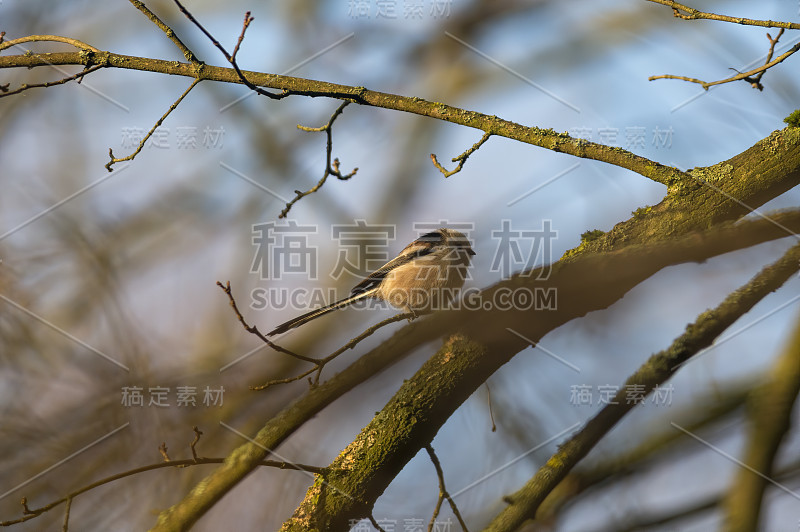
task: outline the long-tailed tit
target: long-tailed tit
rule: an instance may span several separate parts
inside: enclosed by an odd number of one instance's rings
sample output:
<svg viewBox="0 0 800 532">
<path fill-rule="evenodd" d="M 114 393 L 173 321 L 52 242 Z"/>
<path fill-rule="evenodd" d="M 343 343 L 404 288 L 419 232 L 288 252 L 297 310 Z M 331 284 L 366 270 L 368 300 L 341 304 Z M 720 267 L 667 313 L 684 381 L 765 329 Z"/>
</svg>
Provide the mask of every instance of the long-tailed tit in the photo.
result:
<svg viewBox="0 0 800 532">
<path fill-rule="evenodd" d="M 475 253 L 465 235 L 458 231 L 446 228 L 441 228 L 424 235 L 407 246 L 393 259 L 369 275 L 353 289 L 348 297 L 300 316 L 280 325 L 270 332 L 268 336 L 283 333 L 333 311 L 343 308 L 357 301 L 368 298 L 384 300 L 396 307 L 416 315 L 438 309 L 449 301 L 464 284 L 471 258 Z"/>
</svg>

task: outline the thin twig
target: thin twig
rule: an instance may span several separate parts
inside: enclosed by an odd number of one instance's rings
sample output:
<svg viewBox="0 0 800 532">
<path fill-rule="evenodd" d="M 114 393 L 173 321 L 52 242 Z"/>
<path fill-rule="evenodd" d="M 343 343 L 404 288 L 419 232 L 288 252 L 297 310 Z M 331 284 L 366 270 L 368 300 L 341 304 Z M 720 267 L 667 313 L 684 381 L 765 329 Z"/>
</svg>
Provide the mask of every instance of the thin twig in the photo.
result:
<svg viewBox="0 0 800 532">
<path fill-rule="evenodd" d="M 159 452 L 162 456 L 164 461 L 166 462 L 170 462 L 171 461 L 168 455 L 168 449 L 165 442 L 162 442 L 159 446 L 158 448 Z"/>
<path fill-rule="evenodd" d="M 346 100 L 337 108 L 331 116 L 327 124 L 315 128 L 299 125 L 297 125 L 297 128 L 307 132 L 325 132 L 327 137 L 326 150 L 326 164 L 323 176 L 318 183 L 306 191 L 295 190 L 296 195 L 285 207 L 280 213 L 279 218 L 285 218 L 295 203 L 304 197 L 309 195 L 319 190 L 331 175 L 335 176 L 338 180 L 347 180 L 354 176 L 358 170 L 357 166 L 352 172 L 343 175 L 340 170 L 340 162 L 338 158 L 332 159 L 333 142 L 332 141 L 332 127 L 334 122 L 342 113 L 344 109 L 350 102 Z"/>
<path fill-rule="evenodd" d="M 220 464 L 225 463 L 225 458 L 198 458 L 197 460 L 189 459 L 155 463 L 115 474 L 92 483 L 76 490 L 59 499 L 39 508 L 31 510 L 27 505 L 27 498 L 22 497 L 23 517 L 12 520 L 0 522 L 1 527 L 17 524 L 37 517 L 64 503 L 71 504 L 72 499 L 82 494 L 114 481 L 146 472 L 166 468 L 183 468 L 197 465 Z M 283 461 L 263 460 L 258 464 L 265 467 L 273 467 L 278 469 L 304 471 L 314 474 L 324 476 L 328 474 L 328 468 Z"/>
<path fill-rule="evenodd" d="M 492 424 L 491 428 L 491 432 L 496 432 L 497 429 L 493 413 L 493 407 L 491 397 L 491 393 L 489 385 L 487 380 L 485 383 L 487 394 L 487 403 L 489 411 L 491 423 Z"/>
<path fill-rule="evenodd" d="M 224 56 L 233 67 L 241 82 L 253 91 L 259 94 L 275 100 L 279 100 L 292 94 L 292 91 L 284 90 L 279 94 L 271 93 L 256 86 L 247 79 L 239 67 L 235 56 L 244 37 L 245 31 L 254 18 L 250 16 L 249 10 L 245 15 L 243 27 L 235 48 L 233 54 L 229 54 L 225 48 L 220 44 L 218 40 L 211 35 L 187 9 L 181 4 L 179 0 L 173 0 L 182 13 L 201 31 Z"/>
<path fill-rule="evenodd" d="M 57 42 L 69 44 L 80 50 L 95 52 L 100 52 L 100 50 L 88 44 L 76 39 L 54 35 L 32 35 L 23 37 L 9 41 L 3 41 L 4 31 L 0 36 L 0 51 L 27 42 Z M 31 84 L 24 84 L 14 90 L 9 90 L 9 83 L 0 86 L 0 97 L 11 96 L 33 88 L 46 88 L 52 86 L 63 84 L 76 79 L 80 80 L 86 75 L 106 66 L 104 65 L 95 65 L 91 67 L 85 66 L 84 70 L 73 75 L 65 77 L 57 81 Z"/>
<path fill-rule="evenodd" d="M 196 446 L 200 439 L 203 434 L 203 432 L 199 430 L 197 426 L 193 426 L 192 428 L 195 434 L 194 440 L 190 443 L 190 448 L 194 461 L 197 462 L 199 458 L 196 451 Z"/>
<path fill-rule="evenodd" d="M 64 519 L 62 527 L 62 532 L 68 532 L 69 524 L 68 526 L 71 508 L 72 498 L 71 496 L 67 498 L 65 508 L 65 512 Z"/>
<path fill-rule="evenodd" d="M 469 531 L 454 501 L 447 491 L 445 486 L 443 470 L 436 454 L 431 444 L 426 444 L 425 448 L 435 468 L 439 482 L 439 494 L 433 515 L 428 527 L 428 532 L 432 532 L 437 515 L 438 516 L 443 500 L 447 500 L 454 514 L 465 532 Z"/>
<path fill-rule="evenodd" d="M 54 35 L 31 35 L 8 41 L 4 41 L 0 36 L 0 51 L 1 51 L 13 46 L 28 42 L 59 42 L 69 44 L 80 50 L 89 50 L 95 52 L 100 52 L 102 51 L 84 42 L 71 38 Z M 6 32 L 2 32 L 2 36 L 4 36 Z"/>
<path fill-rule="evenodd" d="M 379 532 L 386 532 L 378 523 L 375 519 L 371 512 L 368 518 L 375 529 Z"/>
<path fill-rule="evenodd" d="M 136 0 L 128 0 L 139 10 L 158 27 L 163 31 L 166 35 L 179 49 L 185 58 L 196 65 L 202 64 L 193 53 L 178 37 L 174 31 L 140 1 Z"/>
<path fill-rule="evenodd" d="M 452 159 L 452 162 L 457 162 L 458 166 L 454 170 L 448 171 L 440 164 L 435 154 L 431 153 L 430 156 L 435 167 L 443 174 L 445 178 L 449 177 L 456 173 L 460 172 L 467 159 L 488 140 L 491 135 L 491 132 L 485 132 L 482 138 L 470 148 L 460 155 Z"/>
<path fill-rule="evenodd" d="M 71 76 L 66 77 L 56 81 L 30 84 L 22 84 L 19 88 L 12 90 L 8 90 L 8 84 L 1 86 L 5 88 L 0 88 L 0 98 L 10 96 L 35 88 L 46 88 L 66 83 L 78 79 L 79 81 L 85 76 L 93 72 L 105 67 L 105 65 L 95 65 L 85 69 Z"/>
<path fill-rule="evenodd" d="M 772 61 L 768 61 L 771 56 L 780 33 L 774 41 L 768 33 L 768 37 L 771 43 L 770 53 L 766 63 L 760 67 L 744 73 L 740 73 L 735 76 L 725 79 L 711 82 L 707 82 L 695 78 L 673 75 L 666 75 L 652 76 L 647 79 L 650 81 L 661 79 L 676 79 L 699 84 L 706 90 L 713 86 L 740 80 L 744 80 L 752 84 L 755 88 L 764 89 L 760 85 L 760 80 L 766 70 L 780 63 L 799 50 L 800 50 L 800 43 L 796 44 L 786 52 Z M 757 78 L 753 77 L 758 74 Z"/>
<path fill-rule="evenodd" d="M 288 355 L 303 361 L 309 362 L 314 364 L 318 364 L 320 360 L 295 353 L 274 343 L 264 336 L 258 329 L 256 325 L 250 326 L 246 321 L 239 310 L 231 291 L 230 280 L 224 286 L 219 280 L 216 284 L 228 295 L 229 301 L 239 321 L 248 332 L 256 336 L 273 349 L 277 351 Z"/>
<path fill-rule="evenodd" d="M 112 165 L 120 162 L 132 160 L 140 153 L 148 139 L 150 138 L 155 131 L 164 121 L 177 107 L 193 88 L 203 80 L 196 78 L 192 83 L 179 97 L 160 118 L 142 139 L 133 153 L 123 158 L 114 158 L 113 149 L 109 147 L 109 153 L 110 161 L 104 166 L 110 173 L 112 170 Z"/>
<path fill-rule="evenodd" d="M 727 22 L 744 25 L 767 27 L 776 27 L 788 29 L 800 29 L 800 24 L 779 21 L 761 20 L 727 16 L 704 12 L 698 10 L 670 0 L 646 0 L 648 1 L 664 5 L 673 8 L 673 16 L 686 20 L 694 20 L 703 19 Z"/>
<path fill-rule="evenodd" d="M 770 42 L 770 47 L 765 62 L 765 64 L 769 63 L 773 56 L 775 47 L 779 41 L 785 30 L 782 27 L 774 39 L 771 37 L 770 33 L 766 33 L 766 36 Z M 766 71 L 767 70 L 763 70 L 754 77 L 747 77 L 743 80 L 750 83 L 753 88 L 757 88 L 759 91 L 763 91 L 763 86 L 760 81 Z"/>
<path fill-rule="evenodd" d="M 300 380 L 316 372 L 316 376 L 313 380 L 309 378 L 309 382 L 311 386 L 315 386 L 319 384 L 321 372 L 325 365 L 347 350 L 352 349 L 359 343 L 386 325 L 406 319 L 410 319 L 414 317 L 414 313 L 402 313 L 385 319 L 370 327 L 335 351 L 326 357 L 318 360 L 314 367 L 296 376 L 270 381 L 260 386 L 250 387 L 251 390 L 260 391 L 265 389 L 271 386 L 293 382 Z"/>
<path fill-rule="evenodd" d="M 267 382 L 261 385 L 251 386 L 248 388 L 253 391 L 262 391 L 268 388 L 276 385 L 292 383 L 301 380 L 306 377 L 319 370 L 321 366 L 318 364 L 313 367 L 297 375 L 290 377 L 279 379 L 275 379 Z M 313 382 L 309 377 L 309 384 L 313 386 Z"/>
</svg>

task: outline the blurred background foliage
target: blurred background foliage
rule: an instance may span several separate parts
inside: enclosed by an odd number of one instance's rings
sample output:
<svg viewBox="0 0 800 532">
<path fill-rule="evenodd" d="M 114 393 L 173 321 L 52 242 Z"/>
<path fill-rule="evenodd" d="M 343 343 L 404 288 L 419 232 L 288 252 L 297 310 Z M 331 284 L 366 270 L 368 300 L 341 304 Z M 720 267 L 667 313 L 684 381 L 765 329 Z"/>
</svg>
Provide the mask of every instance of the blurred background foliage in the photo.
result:
<svg viewBox="0 0 800 532">
<path fill-rule="evenodd" d="M 247 318 L 265 331 L 304 309 L 258 310 L 248 308 L 251 289 L 272 286 L 348 290 L 358 279 L 326 275 L 339 256 L 330 227 L 359 220 L 398 227 L 387 253 L 395 253 L 416 236 L 414 223 L 468 222 L 477 256 L 468 286 L 485 287 L 501 278 L 491 267 L 503 219 L 517 228 L 538 229 L 546 218 L 558 232 L 553 258 L 578 244 L 584 230 L 607 230 L 638 208 L 659 202 L 666 189 L 636 174 L 601 163 L 575 159 L 505 139 L 493 138 L 469 159 L 462 172 L 446 180 L 429 162 L 432 152 L 445 164 L 480 138 L 480 132 L 402 113 L 349 105 L 334 126 L 334 156 L 358 174 L 347 182 L 332 181 L 293 207 L 288 219 L 319 228 L 309 241 L 318 248 L 319 279 L 262 280 L 253 272 L 252 225 L 275 220 L 294 189 L 308 189 L 323 175 L 325 134 L 299 131 L 295 125 L 324 125 L 339 102 L 298 97 L 269 102 L 240 86 L 206 83 L 197 86 L 163 125 L 167 141 L 149 146 L 105 181 L 108 148 L 127 156 L 132 131 L 147 131 L 191 81 L 150 73 L 107 69 L 74 83 L 0 99 L 0 235 L 8 232 L 86 186 L 91 188 L 0 240 L 0 381 L 1 520 L 18 517 L 23 494 L 35 508 L 106 475 L 161 460 L 157 446 L 166 441 L 172 459 L 188 458 L 193 424 L 205 432 L 198 449 L 201 456 L 222 456 L 244 441 L 219 421 L 249 435 L 308 386 L 302 382 L 253 393 L 247 388 L 306 368 L 264 348 L 223 371 L 219 370 L 260 345 L 239 326 L 216 282 L 229 280 Z M 428 99 L 621 146 L 657 161 L 684 169 L 720 162 L 770 134 L 800 102 L 800 78 L 791 60 L 765 74 L 763 93 L 742 82 L 708 90 L 678 81 L 647 82 L 647 76 L 668 73 L 718 80 L 762 62 L 769 45 L 762 29 L 673 19 L 670 9 L 641 1 L 376 1 L 214 2 L 187 0 L 186 5 L 211 33 L 232 49 L 246 10 L 255 17 L 238 57 L 244 69 L 305 77 Z M 708 261 L 665 269 L 608 309 L 569 323 L 543 339 L 542 345 L 580 368 L 580 374 L 530 348 L 489 379 L 498 431 L 492 433 L 483 389 L 461 407 L 434 440 L 452 494 L 598 411 L 598 387 L 618 385 L 652 353 L 666 347 L 698 313 L 715 304 L 794 243 L 791 237 Z M 703 530 L 719 524 L 714 502 L 735 472 L 735 464 L 675 431 L 669 422 L 698 427 L 705 439 L 734 456 L 743 446 L 743 401 L 781 350 L 797 313 L 796 304 L 776 313 L 690 364 L 675 377 L 668 405 L 649 402 L 624 420 L 582 465 L 586 476 L 601 483 L 544 523 L 556 531 L 636 528 L 665 516 L 681 516 L 660 529 Z M 0 3 L 0 28 L 11 39 L 34 33 L 71 36 L 104 50 L 137 56 L 182 60 L 175 46 L 128 2 L 10 0 Z M 175 504 L 213 465 L 145 473 L 84 494 L 71 505 L 73 529 L 139 530 L 152 524 L 159 509 Z M 289 460 L 326 466 L 434 350 L 429 346 L 340 399 L 296 433 L 277 451 Z M 300 472 L 259 469 L 201 520 L 196 530 L 278 528 L 298 504 L 312 480 Z M 434 469 L 423 452 L 408 465 L 376 504 L 376 519 L 429 519 L 438 491 Z M 477 530 L 505 505 L 501 498 L 527 479 L 555 449 L 556 440 L 456 497 L 466 521 Z M 321 319 L 286 341 L 294 351 L 323 356 L 391 310 L 373 315 L 352 311 Z M 146 2 L 205 63 L 225 65 L 224 57 L 167 1 Z M 753 18 L 797 21 L 797 3 L 717 1 L 694 7 Z M 769 489 L 765 503 L 765 530 L 796 529 L 798 500 L 781 490 Z M 168 387 L 171 407 L 125 407 L 120 399 L 125 386 Z M 0 81 L 16 85 L 60 78 L 78 68 L 3 71 Z M 800 287 L 794 278 L 745 317 L 746 325 L 791 299 Z M 795 490 L 798 437 L 792 432 L 779 456 L 786 486 Z M 391 326 L 324 369 L 328 376 L 392 333 Z M 128 367 L 126 371 L 6 301 L 12 301 Z M 58 527 L 63 515 L 59 509 L 15 528 L 40 531 Z M 18 489 L 13 489 L 125 423 L 127 427 Z M 198 405 L 177 407 L 175 390 L 182 385 L 198 388 Z M 202 389 L 224 387 L 222 406 L 202 405 Z M 799 205 L 800 193 L 795 188 L 762 210 Z M 180 127 L 197 130 L 198 146 L 181 146 L 176 140 Z M 591 405 L 576 405 L 573 393 L 580 386 L 592 389 Z M 34 50 L 68 50 L 67 45 L 29 43 Z M 274 192 L 272 196 L 226 169 L 225 165 Z M 777 52 L 797 42 L 795 32 L 786 32 Z M 627 133 L 645 130 L 643 142 L 631 147 Z M 644 457 L 627 455 L 649 443 Z"/>
</svg>

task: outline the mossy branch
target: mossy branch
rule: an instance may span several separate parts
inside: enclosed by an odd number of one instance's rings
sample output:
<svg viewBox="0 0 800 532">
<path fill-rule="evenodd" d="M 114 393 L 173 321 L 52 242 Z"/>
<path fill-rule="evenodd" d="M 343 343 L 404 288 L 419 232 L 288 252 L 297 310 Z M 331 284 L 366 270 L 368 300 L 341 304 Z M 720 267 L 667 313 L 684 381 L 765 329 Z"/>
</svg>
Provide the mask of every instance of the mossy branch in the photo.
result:
<svg viewBox="0 0 800 532">
<path fill-rule="evenodd" d="M 285 91 L 294 95 L 332 98 L 364 105 L 411 113 L 480 130 L 488 136 L 495 135 L 578 157 L 600 161 L 631 170 L 649 179 L 669 186 L 686 180 L 685 174 L 676 168 L 663 165 L 623 149 L 592 142 L 552 130 L 526 126 L 497 117 L 415 97 L 404 96 L 369 90 L 363 87 L 351 86 L 288 76 L 242 70 L 242 75 L 255 86 Z M 235 69 L 213 66 L 123 55 L 105 51 L 84 50 L 80 52 L 46 53 L 34 53 L 22 55 L 0 56 L 0 68 L 31 68 L 52 65 L 78 65 L 135 70 L 189 77 L 203 80 L 241 84 L 242 80 Z"/>
<path fill-rule="evenodd" d="M 665 382 L 687 361 L 701 350 L 711 345 L 718 336 L 768 294 L 777 289 L 800 268 L 800 244 L 796 244 L 775 263 L 766 267 L 747 283 L 726 297 L 720 305 L 699 315 L 694 323 L 688 325 L 685 332 L 673 342 L 670 347 L 654 355 L 630 377 L 619 391 L 611 404 L 607 405 L 576 434 L 565 443 L 559 446 L 558 450 L 521 489 L 506 499 L 511 504 L 498 515 L 485 530 L 495 532 L 517 530 L 526 520 L 534 517 L 539 506 L 545 498 L 567 474 L 637 403 L 625 400 L 628 386 L 641 386 L 646 396 L 655 386 Z"/>
</svg>

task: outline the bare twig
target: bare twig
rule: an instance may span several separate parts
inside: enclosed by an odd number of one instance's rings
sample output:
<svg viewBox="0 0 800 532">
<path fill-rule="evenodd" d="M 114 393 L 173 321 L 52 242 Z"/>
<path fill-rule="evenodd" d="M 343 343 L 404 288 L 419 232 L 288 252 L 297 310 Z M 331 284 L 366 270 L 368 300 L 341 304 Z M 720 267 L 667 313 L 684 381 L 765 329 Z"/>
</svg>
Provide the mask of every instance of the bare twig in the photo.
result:
<svg viewBox="0 0 800 532">
<path fill-rule="evenodd" d="M 435 524 L 436 517 L 438 516 L 443 500 L 447 500 L 462 529 L 466 532 L 468 532 L 467 527 L 455 503 L 450 495 L 447 491 L 445 485 L 443 471 L 437 456 L 431 444 L 426 444 L 425 448 L 435 468 L 439 482 L 439 496 L 431 519 L 428 528 L 428 532 L 432 532 Z"/>
<path fill-rule="evenodd" d="M 296 376 L 287 378 L 270 381 L 262 385 L 249 388 L 253 390 L 259 391 L 278 384 L 284 384 L 300 380 L 316 372 L 316 375 L 313 380 L 309 378 L 309 383 L 313 386 L 318 385 L 322 370 L 324 366 L 344 352 L 355 347 L 359 343 L 386 325 L 406 319 L 410 319 L 414 317 L 414 313 L 401 313 L 386 319 L 372 326 L 323 359 L 319 359 L 316 366 Z"/>
<path fill-rule="evenodd" d="M 171 461 L 168 455 L 168 449 L 165 442 L 162 442 L 159 446 L 158 448 L 159 452 L 162 456 L 164 461 L 166 462 L 170 462 Z"/>
<path fill-rule="evenodd" d="M 168 38 L 176 45 L 187 60 L 199 66 L 201 63 L 192 52 L 178 37 L 174 31 L 140 1 L 136 0 L 129 0 L 130 2 L 167 35 Z"/>
<path fill-rule="evenodd" d="M 218 40 L 211 35 L 187 9 L 181 4 L 179 0 L 173 0 L 183 14 L 201 31 L 224 56 L 232 66 L 237 74 L 242 83 L 255 92 L 263 96 L 276 100 L 284 98 L 292 94 L 290 90 L 285 90 L 277 94 L 269 92 L 258 87 L 248 80 L 240 69 L 235 57 L 238 51 L 246 30 L 253 19 L 250 15 L 249 10 L 245 15 L 242 30 L 236 44 L 233 54 L 229 54 L 225 48 L 220 44 Z"/>
<path fill-rule="evenodd" d="M 295 353 L 272 342 L 259 331 L 256 325 L 252 326 L 248 325 L 238 308 L 235 299 L 232 294 L 229 280 L 224 286 L 219 280 L 216 284 L 228 295 L 229 301 L 239 321 L 248 332 L 256 336 L 273 349 L 277 351 L 288 355 L 303 361 L 309 362 L 314 364 L 318 364 L 320 360 Z"/>
<path fill-rule="evenodd" d="M 69 44 L 80 50 L 87 50 L 95 52 L 100 52 L 100 50 L 86 43 L 76 39 L 54 35 L 31 35 L 8 41 L 4 41 L 2 37 L 6 34 L 3 31 L 0 40 L 0 51 L 27 42 L 59 42 Z"/>
<path fill-rule="evenodd" d="M 386 532 L 378 523 L 372 514 L 371 513 L 368 517 L 369 520 L 375 529 L 379 532 Z"/>
<path fill-rule="evenodd" d="M 82 51 L 100 52 L 100 50 L 88 44 L 76 39 L 54 35 L 31 35 L 8 41 L 3 41 L 4 31 L 0 37 L 0 51 L 27 42 L 57 42 L 69 44 Z M 86 75 L 106 66 L 104 65 L 98 65 L 90 66 L 86 65 L 84 70 L 73 75 L 65 77 L 57 81 L 31 84 L 24 84 L 14 90 L 9 90 L 9 83 L 0 86 L 0 97 L 10 96 L 35 88 L 46 88 L 52 86 L 63 84 L 76 79 L 80 81 Z"/>
<path fill-rule="evenodd" d="M 195 86 L 200 83 L 201 79 L 197 78 L 192 83 L 169 108 L 154 125 L 142 139 L 133 153 L 125 157 L 119 158 L 114 158 L 113 149 L 109 147 L 109 153 L 110 161 L 104 166 L 110 173 L 112 170 L 112 166 L 117 163 L 134 159 L 141 151 L 147 141 L 168 116 L 173 112 L 182 101 Z"/>
<path fill-rule="evenodd" d="M 765 65 L 770 62 L 773 56 L 775 47 L 785 30 L 781 28 L 774 40 L 769 33 L 765 33 L 770 43 L 770 47 L 765 61 Z M 743 78 L 746 82 L 750 83 L 753 88 L 757 88 L 759 91 L 763 91 L 763 86 L 760 81 L 766 71 L 765 69 L 753 77 L 749 77 Z"/>
<path fill-rule="evenodd" d="M 492 424 L 491 429 L 492 432 L 496 432 L 497 429 L 493 413 L 493 407 L 491 397 L 491 393 L 490 388 L 488 382 L 485 383 L 487 394 L 487 403 L 490 416 L 491 424 Z"/>
<path fill-rule="evenodd" d="M 279 218 L 285 218 L 292 207 L 295 203 L 304 197 L 313 193 L 320 189 L 331 175 L 335 176 L 338 180 L 347 180 L 354 176 L 358 170 L 357 166 L 352 172 L 343 175 L 339 169 L 340 163 L 338 158 L 332 160 L 332 127 L 334 122 L 342 113 L 344 109 L 350 102 L 345 101 L 334 111 L 326 125 L 314 128 L 298 125 L 298 129 L 309 132 L 325 132 L 327 137 L 326 152 L 326 164 L 323 176 L 318 183 L 306 191 L 295 190 L 296 197 L 286 204 L 285 208 L 280 213 Z"/>
<path fill-rule="evenodd" d="M 190 443 L 190 448 L 194 461 L 197 462 L 199 458 L 196 451 L 196 446 L 200 439 L 203 434 L 203 432 L 199 430 L 197 426 L 193 426 L 192 428 L 195 434 L 194 440 Z"/>
<path fill-rule="evenodd" d="M 8 84 L 3 85 L 0 89 L 0 98 L 10 96 L 35 88 L 46 88 L 66 83 L 77 79 L 80 81 L 85 76 L 104 67 L 104 65 L 95 65 L 85 69 L 71 76 L 66 77 L 56 81 L 30 84 L 22 84 L 19 88 L 12 90 L 8 90 Z"/>
<path fill-rule="evenodd" d="M 650 81 L 661 79 L 676 79 L 699 84 L 706 90 L 712 86 L 743 80 L 751 84 L 755 88 L 763 90 L 760 80 L 766 70 L 780 63 L 799 50 L 800 50 L 800 43 L 796 44 L 786 52 L 775 59 L 771 61 L 770 60 L 774 52 L 774 47 L 784 30 L 782 29 L 774 40 L 768 33 L 767 36 L 771 44 L 766 63 L 760 67 L 744 73 L 739 73 L 735 76 L 721 80 L 711 82 L 707 82 L 695 78 L 673 75 L 666 75 L 652 76 L 647 79 Z"/>
<path fill-rule="evenodd" d="M 431 159 L 435 167 L 443 174 L 445 178 L 449 177 L 456 173 L 460 172 L 467 159 L 488 140 L 491 135 L 491 132 L 485 132 L 482 138 L 470 148 L 460 155 L 452 159 L 452 163 L 457 161 L 458 165 L 454 170 L 448 171 L 440 164 L 435 154 L 430 154 Z"/>
<path fill-rule="evenodd" d="M 66 498 L 65 511 L 64 519 L 62 527 L 62 532 L 68 532 L 68 526 L 70 513 L 71 509 L 72 497 L 70 496 Z"/>
<path fill-rule="evenodd" d="M 0 528 L 28 521 L 45 513 L 62 504 L 67 503 L 67 508 L 65 518 L 66 525 L 72 500 L 82 494 L 114 481 L 146 472 L 166 468 L 183 468 L 197 465 L 218 464 L 224 463 L 225 458 L 198 458 L 197 460 L 191 459 L 158 462 L 112 475 L 80 488 L 59 499 L 39 508 L 30 509 L 27 504 L 27 498 L 23 497 L 21 501 L 23 508 L 23 517 L 14 520 L 0 521 Z M 289 470 L 305 471 L 314 474 L 324 476 L 329 472 L 327 468 L 283 461 L 263 460 L 258 464 L 261 466 Z"/>
<path fill-rule="evenodd" d="M 249 389 L 255 391 L 262 391 L 268 388 L 276 385 L 285 384 L 298 381 L 310 375 L 321 368 L 320 364 L 318 364 L 313 367 L 295 376 L 284 378 L 271 380 L 261 385 L 254 386 L 250 386 Z M 309 377 L 309 385 L 313 386 L 313 382 Z"/>
<path fill-rule="evenodd" d="M 686 20 L 694 20 L 703 19 L 727 22 L 744 25 L 767 27 L 776 27 L 788 29 L 800 29 L 800 24 L 778 21 L 750 19 L 739 17 L 733 17 L 704 12 L 698 10 L 670 0 L 646 0 L 648 1 L 664 5 L 672 8 L 674 16 Z"/>
</svg>

